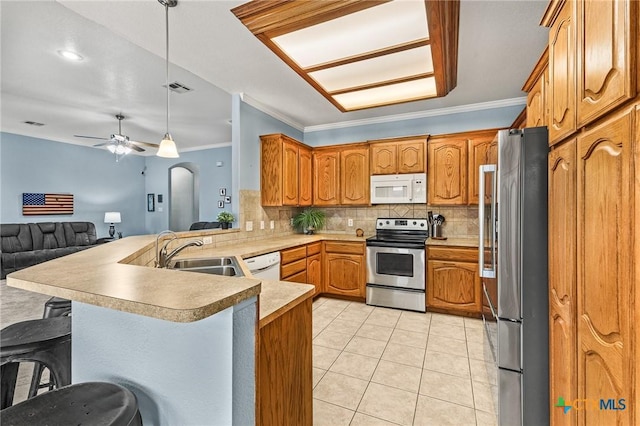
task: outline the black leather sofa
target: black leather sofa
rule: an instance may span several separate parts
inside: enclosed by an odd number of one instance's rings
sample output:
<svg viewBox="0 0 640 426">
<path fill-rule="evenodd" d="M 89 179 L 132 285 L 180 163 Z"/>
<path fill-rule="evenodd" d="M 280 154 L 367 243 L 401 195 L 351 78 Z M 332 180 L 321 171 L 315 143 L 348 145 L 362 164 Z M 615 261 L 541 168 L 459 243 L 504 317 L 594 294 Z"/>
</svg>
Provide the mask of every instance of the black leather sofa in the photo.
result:
<svg viewBox="0 0 640 426">
<path fill-rule="evenodd" d="M 5 278 L 7 274 L 33 265 L 95 246 L 98 242 L 95 225 L 91 222 L 42 222 L 38 223 L 14 224 L 4 224 L 0 225 L 1 280 Z"/>
</svg>

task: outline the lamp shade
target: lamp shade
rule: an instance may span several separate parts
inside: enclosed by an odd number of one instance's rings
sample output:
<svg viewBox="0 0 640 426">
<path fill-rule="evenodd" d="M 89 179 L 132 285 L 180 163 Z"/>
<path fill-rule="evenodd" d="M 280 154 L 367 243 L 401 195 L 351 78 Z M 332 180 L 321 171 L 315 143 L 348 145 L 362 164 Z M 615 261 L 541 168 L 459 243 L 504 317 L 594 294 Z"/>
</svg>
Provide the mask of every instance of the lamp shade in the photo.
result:
<svg viewBox="0 0 640 426">
<path fill-rule="evenodd" d="M 105 212 L 104 221 L 104 223 L 121 223 L 121 216 L 120 212 Z"/>
<path fill-rule="evenodd" d="M 178 158 L 179 156 L 176 145 L 169 133 L 166 133 L 163 139 L 160 144 L 157 154 L 157 156 L 167 158 Z"/>
</svg>

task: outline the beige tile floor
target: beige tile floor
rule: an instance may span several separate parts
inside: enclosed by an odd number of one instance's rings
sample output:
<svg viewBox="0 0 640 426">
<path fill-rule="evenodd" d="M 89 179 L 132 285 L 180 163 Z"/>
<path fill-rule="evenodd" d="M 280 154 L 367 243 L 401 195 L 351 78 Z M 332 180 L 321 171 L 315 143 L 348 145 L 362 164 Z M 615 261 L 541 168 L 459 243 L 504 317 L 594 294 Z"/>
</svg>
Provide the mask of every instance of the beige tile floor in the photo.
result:
<svg viewBox="0 0 640 426">
<path fill-rule="evenodd" d="M 360 303 L 328 298 L 317 298 L 313 304 L 313 353 L 314 425 L 479 425 L 497 425 L 492 395 L 496 384 L 488 377 L 483 352 L 482 321 L 450 315 L 411 312 L 370 306 Z"/>
</svg>

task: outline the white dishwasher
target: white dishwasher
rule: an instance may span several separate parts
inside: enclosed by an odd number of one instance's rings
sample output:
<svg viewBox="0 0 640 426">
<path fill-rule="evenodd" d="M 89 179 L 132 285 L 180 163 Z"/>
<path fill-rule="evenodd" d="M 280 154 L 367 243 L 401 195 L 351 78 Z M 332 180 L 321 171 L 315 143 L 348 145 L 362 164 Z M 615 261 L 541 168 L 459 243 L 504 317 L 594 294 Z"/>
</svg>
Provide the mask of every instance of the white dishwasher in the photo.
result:
<svg viewBox="0 0 640 426">
<path fill-rule="evenodd" d="M 279 251 L 245 259 L 244 260 L 249 269 L 251 274 L 256 278 L 274 280 L 280 280 L 280 252 Z"/>
</svg>

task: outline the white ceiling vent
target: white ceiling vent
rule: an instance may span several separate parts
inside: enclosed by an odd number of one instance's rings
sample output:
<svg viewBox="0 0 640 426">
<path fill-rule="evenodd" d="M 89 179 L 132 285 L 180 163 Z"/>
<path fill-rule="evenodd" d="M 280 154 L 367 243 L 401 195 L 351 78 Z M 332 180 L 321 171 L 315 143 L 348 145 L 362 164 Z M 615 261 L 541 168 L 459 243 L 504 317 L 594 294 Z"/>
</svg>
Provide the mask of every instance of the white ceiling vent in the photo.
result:
<svg viewBox="0 0 640 426">
<path fill-rule="evenodd" d="M 44 126 L 44 123 L 37 122 L 33 121 L 24 121 L 23 123 L 34 126 Z"/>
<path fill-rule="evenodd" d="M 169 83 L 169 89 L 174 92 L 179 93 L 186 93 L 191 91 L 194 90 L 190 88 L 179 82 L 175 81 L 171 83 Z M 168 87 L 165 85 L 163 85 L 164 88 Z"/>
</svg>

